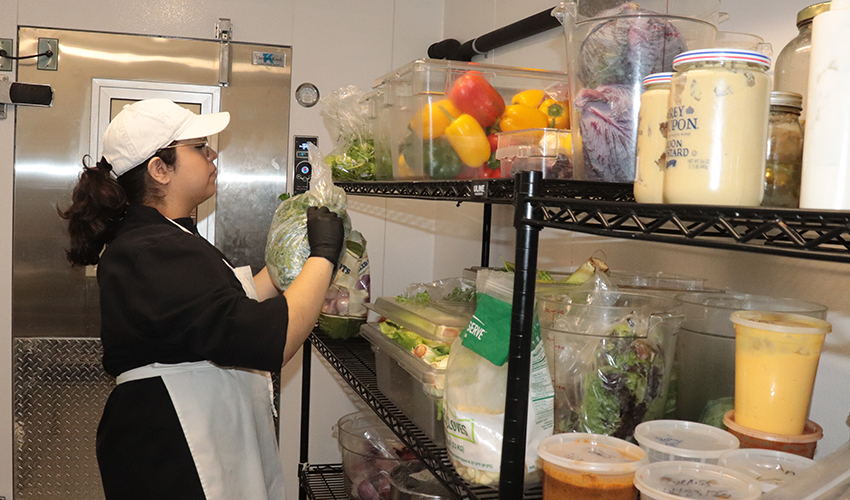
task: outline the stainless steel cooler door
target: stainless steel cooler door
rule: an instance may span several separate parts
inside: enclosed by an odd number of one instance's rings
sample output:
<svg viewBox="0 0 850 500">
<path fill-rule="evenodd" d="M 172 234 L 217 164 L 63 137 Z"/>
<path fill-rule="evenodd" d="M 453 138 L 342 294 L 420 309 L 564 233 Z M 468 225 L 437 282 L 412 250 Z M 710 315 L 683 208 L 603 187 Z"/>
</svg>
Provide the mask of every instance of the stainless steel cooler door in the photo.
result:
<svg viewBox="0 0 850 500">
<path fill-rule="evenodd" d="M 220 46 L 219 42 L 24 27 L 19 29 L 19 54 L 36 54 L 39 38 L 59 39 L 59 59 L 57 71 L 36 70 L 36 59 L 20 60 L 17 81 L 50 84 L 56 93 L 52 108 L 18 108 L 16 129 L 13 292 L 13 333 L 15 337 L 98 337 L 99 317 L 97 286 L 91 270 L 70 268 L 63 252 L 69 242 L 62 222 L 57 215 L 56 207 L 67 207 L 85 154 L 90 152 L 93 79 L 134 80 L 150 85 L 155 83 L 218 86 Z M 262 267 L 265 241 L 279 193 L 285 192 L 290 169 L 288 155 L 291 49 L 287 47 L 232 43 L 232 72 L 229 86 L 220 88 L 220 108 L 231 113 L 231 125 L 219 136 L 218 189 L 215 204 L 215 244 L 237 265 L 250 265 L 258 270 Z M 276 54 L 264 60 L 286 66 L 264 65 L 262 54 Z"/>
</svg>

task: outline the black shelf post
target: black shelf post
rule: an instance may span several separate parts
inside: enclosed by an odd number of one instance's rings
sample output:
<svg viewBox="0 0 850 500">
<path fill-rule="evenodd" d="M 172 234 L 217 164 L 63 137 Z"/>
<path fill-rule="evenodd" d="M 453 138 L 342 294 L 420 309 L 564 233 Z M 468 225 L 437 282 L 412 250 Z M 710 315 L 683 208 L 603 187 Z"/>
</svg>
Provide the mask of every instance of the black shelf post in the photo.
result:
<svg viewBox="0 0 850 500">
<path fill-rule="evenodd" d="M 499 499 L 517 499 L 523 497 L 526 448 L 526 430 L 529 384 L 528 377 L 531 361 L 531 336 L 534 314 L 534 302 L 539 230 L 524 222 L 533 218 L 533 204 L 526 199 L 536 195 L 538 185 L 542 179 L 542 172 L 525 172 L 515 177 L 515 221 L 516 235 L 515 272 L 508 373 L 499 488 Z"/>
<path fill-rule="evenodd" d="M 303 355 L 302 368 L 301 412 L 300 423 L 300 450 L 298 470 L 299 481 L 303 471 L 308 465 L 309 437 L 310 400 L 311 364 L 311 343 L 308 339 L 302 346 Z M 299 500 L 307 500 L 307 492 L 303 485 L 299 490 Z"/>
</svg>

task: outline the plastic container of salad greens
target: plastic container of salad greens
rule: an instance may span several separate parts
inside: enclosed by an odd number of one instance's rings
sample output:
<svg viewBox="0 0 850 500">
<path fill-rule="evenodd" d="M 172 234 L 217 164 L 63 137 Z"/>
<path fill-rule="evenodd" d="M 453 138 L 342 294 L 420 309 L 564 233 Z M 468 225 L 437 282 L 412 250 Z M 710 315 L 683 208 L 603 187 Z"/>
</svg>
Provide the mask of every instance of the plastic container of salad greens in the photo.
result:
<svg viewBox="0 0 850 500">
<path fill-rule="evenodd" d="M 420 335 L 425 337 L 450 343 L 462 332 L 469 322 L 471 314 L 459 314 L 450 312 L 444 307 L 437 307 L 431 304 L 419 304 L 413 301 L 400 301 L 394 297 L 380 297 L 372 304 L 365 304 L 367 308 L 381 316 Z"/>
</svg>

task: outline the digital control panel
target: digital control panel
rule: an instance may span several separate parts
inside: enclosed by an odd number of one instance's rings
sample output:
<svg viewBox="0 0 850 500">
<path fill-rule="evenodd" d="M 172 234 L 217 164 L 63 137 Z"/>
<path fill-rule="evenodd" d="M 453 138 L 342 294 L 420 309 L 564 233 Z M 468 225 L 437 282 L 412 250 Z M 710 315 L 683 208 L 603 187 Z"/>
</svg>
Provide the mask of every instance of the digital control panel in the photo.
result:
<svg viewBox="0 0 850 500">
<path fill-rule="evenodd" d="M 300 194 L 306 192 L 309 188 L 312 172 L 312 166 L 309 162 L 308 144 L 318 145 L 318 138 L 313 136 L 294 136 L 294 173 L 293 194 Z"/>
</svg>

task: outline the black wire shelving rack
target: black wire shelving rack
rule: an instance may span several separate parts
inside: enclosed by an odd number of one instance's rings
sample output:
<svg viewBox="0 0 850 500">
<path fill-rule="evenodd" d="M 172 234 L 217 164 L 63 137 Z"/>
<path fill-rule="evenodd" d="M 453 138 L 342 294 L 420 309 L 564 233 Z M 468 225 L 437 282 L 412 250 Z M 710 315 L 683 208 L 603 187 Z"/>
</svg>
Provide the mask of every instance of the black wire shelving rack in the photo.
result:
<svg viewBox="0 0 850 500">
<path fill-rule="evenodd" d="M 631 184 L 543 180 L 539 172 L 529 172 L 510 179 L 455 181 L 338 182 L 349 195 L 484 203 L 485 207 L 483 220 L 482 265 L 489 265 L 490 204 L 513 205 L 515 210 L 516 243 L 514 296 L 503 450 L 499 490 L 470 486 L 457 475 L 449 462 L 446 450 L 435 445 L 377 389 L 373 354 L 367 342 L 336 342 L 314 333 L 309 340 L 347 382 L 448 488 L 462 498 L 479 499 L 541 499 L 541 489 L 523 490 L 523 460 L 525 445 L 525 416 L 521 411 L 528 396 L 527 380 L 531 322 L 533 315 L 534 276 L 536 272 L 539 229 L 550 228 L 613 237 L 702 247 L 726 249 L 836 262 L 850 262 L 850 212 L 722 206 L 640 204 L 634 201 Z M 341 485 L 342 469 L 337 465 L 311 465 L 306 462 L 305 440 L 309 403 L 309 377 L 305 377 L 305 392 L 302 396 L 302 493 L 317 500 L 347 498 Z M 309 352 L 305 349 L 305 373 L 309 373 Z"/>
</svg>

